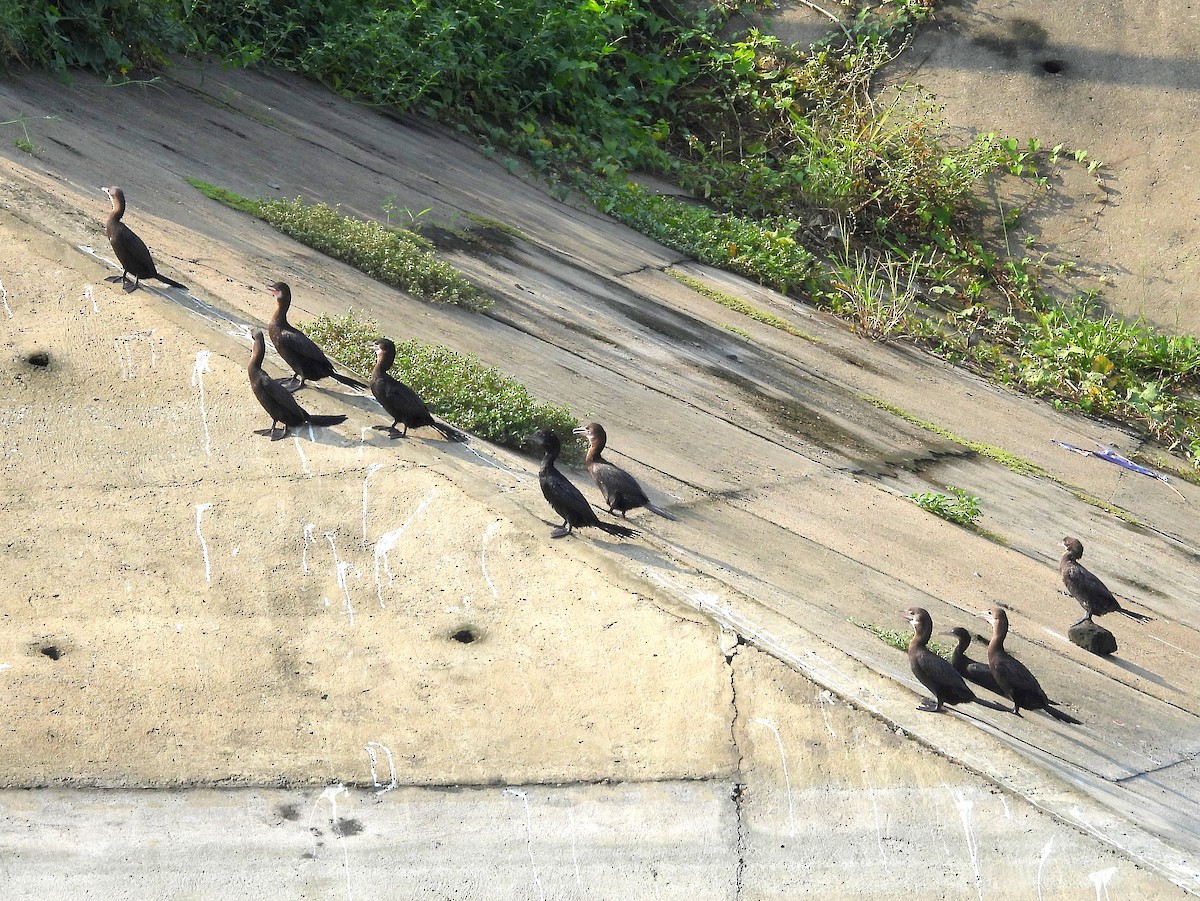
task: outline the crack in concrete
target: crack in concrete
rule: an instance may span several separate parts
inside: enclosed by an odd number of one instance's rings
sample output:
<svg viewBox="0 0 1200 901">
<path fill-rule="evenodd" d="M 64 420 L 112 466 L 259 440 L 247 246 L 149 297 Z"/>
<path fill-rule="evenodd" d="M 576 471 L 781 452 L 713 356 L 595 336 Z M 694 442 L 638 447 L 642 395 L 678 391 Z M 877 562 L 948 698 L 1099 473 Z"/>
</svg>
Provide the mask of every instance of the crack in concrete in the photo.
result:
<svg viewBox="0 0 1200 901">
<path fill-rule="evenodd" d="M 742 766 L 743 756 L 737 737 L 737 727 L 739 716 L 737 697 L 736 672 L 733 663 L 737 653 L 737 647 L 744 642 L 743 635 L 734 631 L 735 643 L 725 656 L 729 670 L 731 694 L 731 708 L 732 714 L 730 723 L 731 739 L 736 755 L 735 769 L 736 779 L 732 785 L 731 794 L 736 820 L 736 832 L 735 851 L 737 859 L 734 888 L 734 898 L 740 900 L 743 896 L 748 838 L 742 802 L 746 787 Z"/>
</svg>

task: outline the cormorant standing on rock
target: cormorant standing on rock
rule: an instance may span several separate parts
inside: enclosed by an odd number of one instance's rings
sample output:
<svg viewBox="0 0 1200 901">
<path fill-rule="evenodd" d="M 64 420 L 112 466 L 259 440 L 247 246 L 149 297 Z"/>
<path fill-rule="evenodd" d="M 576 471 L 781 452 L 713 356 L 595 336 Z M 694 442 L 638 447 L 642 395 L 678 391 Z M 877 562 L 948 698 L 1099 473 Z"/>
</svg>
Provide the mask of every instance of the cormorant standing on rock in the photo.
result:
<svg viewBox="0 0 1200 901">
<path fill-rule="evenodd" d="M 604 497 L 610 515 L 618 514 L 624 519 L 628 510 L 638 507 L 643 507 L 660 516 L 670 520 L 676 520 L 675 516 L 651 503 L 644 491 L 633 476 L 603 458 L 602 453 L 606 445 L 606 432 L 599 423 L 591 422 L 573 430 L 573 434 L 586 435 L 590 444 L 585 459 L 586 467 Z"/>
<path fill-rule="evenodd" d="M 1043 710 L 1057 720 L 1079 725 L 1080 721 L 1055 708 L 1034 676 L 1023 664 L 1005 650 L 1004 641 L 1008 631 L 1008 619 L 1004 609 L 997 606 L 979 615 L 993 625 L 993 635 L 988 647 L 988 660 L 992 673 L 1003 692 L 1015 704 L 1011 712 L 1019 716 L 1021 707 L 1030 710 Z"/>
<path fill-rule="evenodd" d="M 252 390 L 257 400 L 272 417 L 270 433 L 273 441 L 287 437 L 289 427 L 308 423 L 315 426 L 326 426 L 335 425 L 345 421 L 347 415 L 312 415 L 299 406 L 291 392 L 266 374 L 261 368 L 265 353 L 265 340 L 261 330 L 252 332 L 253 348 L 247 369 Z M 283 431 L 279 438 L 274 437 L 276 423 L 283 423 Z"/>
<path fill-rule="evenodd" d="M 964 627 L 957 627 L 949 631 L 941 634 L 948 636 L 954 636 L 957 640 L 957 644 L 950 661 L 955 670 L 967 680 L 1000 695 L 1005 694 L 993 675 L 989 665 L 970 659 L 966 655 L 966 651 L 972 640 L 971 634 Z"/>
<path fill-rule="evenodd" d="M 974 702 L 998 709 L 1003 709 L 1000 705 L 976 697 L 960 675 L 951 664 L 928 648 L 927 644 L 932 634 L 932 619 L 927 610 L 917 607 L 905 609 L 903 614 L 915 631 L 908 647 L 908 657 L 913 674 L 934 696 L 935 704 L 931 707 L 927 698 L 917 709 L 942 713 L 945 704 L 957 705 L 961 703 Z"/>
<path fill-rule="evenodd" d="M 1065 551 L 1059 566 L 1061 578 L 1068 592 L 1083 608 L 1085 615 L 1071 626 L 1076 626 L 1097 616 L 1116 612 L 1140 622 L 1152 621 L 1152 617 L 1124 609 L 1103 582 L 1079 562 L 1083 554 L 1083 544 L 1076 538 L 1067 536 L 1061 541 Z"/>
<path fill-rule="evenodd" d="M 565 521 L 551 533 L 551 538 L 558 538 L 571 533 L 573 528 L 591 526 L 599 528 L 610 534 L 622 537 L 631 537 L 638 534 L 635 530 L 619 525 L 600 521 L 590 505 L 579 490 L 557 470 L 554 464 L 561 450 L 560 440 L 555 433 L 547 429 L 541 429 L 527 438 L 526 442 L 542 448 L 544 455 L 539 473 L 539 482 L 544 496 L 551 506 Z"/>
<path fill-rule="evenodd" d="M 288 283 L 278 282 L 269 287 L 270 293 L 277 299 L 277 308 L 268 323 L 268 333 L 278 353 L 293 370 L 294 374 L 288 381 L 299 381 L 294 390 L 302 389 L 306 380 L 315 381 L 330 377 L 346 385 L 366 390 L 367 386 L 353 378 L 338 373 L 331 362 L 324 353 L 307 335 L 291 326 L 287 319 L 291 301 L 291 292 Z"/>
<path fill-rule="evenodd" d="M 116 256 L 123 268 L 121 275 L 106 277 L 106 281 L 121 282 L 125 291 L 130 292 L 139 287 L 141 278 L 153 278 L 166 284 L 187 291 L 187 286 L 158 273 L 147 246 L 122 220 L 127 206 L 122 188 L 113 186 L 101 188 L 112 202 L 112 209 L 106 221 L 105 233 Z M 134 280 L 131 285 L 127 275 L 133 275 Z"/>
<path fill-rule="evenodd" d="M 423 401 L 409 386 L 391 376 L 388 371 L 395 361 L 396 349 L 394 342 L 386 338 L 380 338 L 373 343 L 377 350 L 377 359 L 369 380 L 372 393 L 388 415 L 392 415 L 394 422 L 389 426 L 375 425 L 375 429 L 391 432 L 391 438 L 406 437 L 408 429 L 428 426 L 436 429 L 449 440 L 461 442 L 466 440 L 466 436 L 461 432 L 434 419 Z M 398 423 L 403 423 L 405 431 L 399 432 L 396 427 Z"/>
</svg>

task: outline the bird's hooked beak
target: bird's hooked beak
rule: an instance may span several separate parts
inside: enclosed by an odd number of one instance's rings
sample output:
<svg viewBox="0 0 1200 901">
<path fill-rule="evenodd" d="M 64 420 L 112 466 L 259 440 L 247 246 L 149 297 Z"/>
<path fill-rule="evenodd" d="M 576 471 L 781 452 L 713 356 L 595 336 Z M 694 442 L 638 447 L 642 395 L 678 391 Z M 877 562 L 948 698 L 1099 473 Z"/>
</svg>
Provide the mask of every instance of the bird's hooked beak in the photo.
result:
<svg viewBox="0 0 1200 901">
<path fill-rule="evenodd" d="M 577 435 L 586 436 L 589 434 L 587 429 L 584 427 L 579 427 L 572 430 L 572 433 Z"/>
<path fill-rule="evenodd" d="M 995 625 L 995 618 L 991 610 L 981 612 L 976 615 L 985 620 L 990 624 Z"/>
</svg>

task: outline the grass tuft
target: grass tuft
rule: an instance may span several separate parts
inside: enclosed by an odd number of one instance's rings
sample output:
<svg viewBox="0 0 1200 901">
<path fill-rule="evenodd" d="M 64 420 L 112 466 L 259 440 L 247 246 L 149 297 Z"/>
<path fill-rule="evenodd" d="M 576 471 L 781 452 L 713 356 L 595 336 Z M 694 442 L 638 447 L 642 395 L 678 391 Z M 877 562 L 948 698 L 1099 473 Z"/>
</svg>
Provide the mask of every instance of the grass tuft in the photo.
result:
<svg viewBox="0 0 1200 901">
<path fill-rule="evenodd" d="M 804 339 L 814 343 L 822 343 L 819 339 L 802 331 L 783 318 L 754 306 L 740 299 L 713 288 L 700 280 L 673 269 L 667 269 L 667 273 L 684 285 L 725 307 L 748 317 L 756 321 L 780 330 L 790 335 Z M 730 329 L 744 334 L 743 330 Z"/>
<path fill-rule="evenodd" d="M 435 256 L 428 241 L 414 232 L 372 220 L 363 220 L 343 215 L 335 208 L 323 203 L 307 204 L 300 200 L 253 200 L 200 180 L 188 178 L 188 183 L 208 197 L 263 220 L 285 234 L 318 251 L 348 264 L 370 276 L 428 302 L 457 305 L 475 311 L 485 311 L 493 302 L 451 265 Z"/>
<path fill-rule="evenodd" d="M 571 431 L 579 424 L 566 407 L 538 402 L 521 383 L 480 362 L 474 355 L 458 353 L 439 345 L 423 345 L 413 340 L 397 343 L 397 357 L 391 373 L 412 388 L 434 412 L 456 426 L 482 438 L 518 450 L 526 450 L 524 438 L 541 427 L 554 430 L 563 442 L 563 459 L 574 462 L 582 458 L 582 446 L 571 438 Z M 330 355 L 363 377 L 367 377 L 375 362 L 374 340 L 381 336 L 375 320 L 348 312 L 343 317 L 322 316 L 300 327 Z"/>
</svg>

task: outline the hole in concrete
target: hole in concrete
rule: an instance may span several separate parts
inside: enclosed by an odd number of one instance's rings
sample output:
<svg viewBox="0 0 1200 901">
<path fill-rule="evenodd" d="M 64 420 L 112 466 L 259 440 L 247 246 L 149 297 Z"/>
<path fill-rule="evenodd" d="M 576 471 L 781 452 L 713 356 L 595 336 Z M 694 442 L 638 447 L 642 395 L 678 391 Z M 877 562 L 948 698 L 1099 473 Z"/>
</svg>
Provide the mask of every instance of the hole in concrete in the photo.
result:
<svg viewBox="0 0 1200 901">
<path fill-rule="evenodd" d="M 459 630 L 453 633 L 450 637 L 455 641 L 465 644 L 469 644 L 478 640 L 479 636 L 477 632 L 473 629 L 468 627 Z"/>
<path fill-rule="evenodd" d="M 41 368 L 47 367 L 50 362 L 50 358 L 48 352 L 39 350 L 31 353 L 27 358 L 27 362 L 33 366 Z"/>
<path fill-rule="evenodd" d="M 40 648 L 40 653 L 52 660 L 58 660 L 62 655 L 61 649 L 54 645 L 48 645 Z"/>
<path fill-rule="evenodd" d="M 1042 70 L 1048 74 L 1060 74 L 1066 70 L 1066 62 L 1056 59 L 1050 59 L 1044 61 L 1041 66 Z"/>
</svg>

